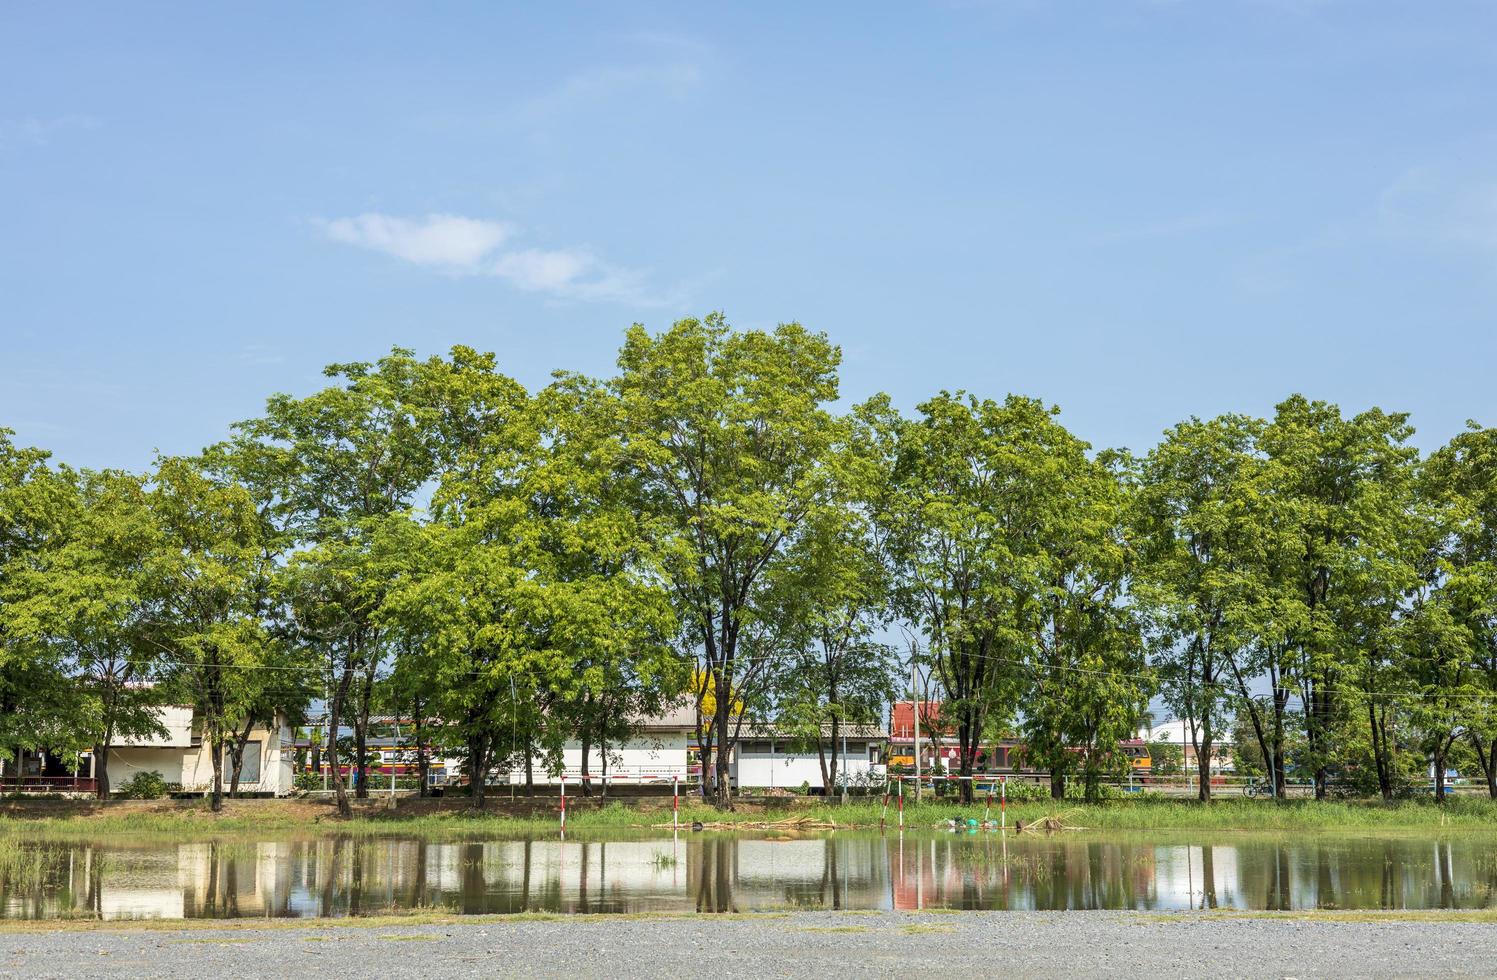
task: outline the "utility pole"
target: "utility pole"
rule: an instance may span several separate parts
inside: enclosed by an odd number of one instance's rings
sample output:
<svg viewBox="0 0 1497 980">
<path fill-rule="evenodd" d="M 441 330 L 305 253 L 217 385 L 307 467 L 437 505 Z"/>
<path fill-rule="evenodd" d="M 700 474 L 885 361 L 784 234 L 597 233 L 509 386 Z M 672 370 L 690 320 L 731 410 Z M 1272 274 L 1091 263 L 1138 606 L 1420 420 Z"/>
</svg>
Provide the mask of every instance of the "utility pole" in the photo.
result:
<svg viewBox="0 0 1497 980">
<path fill-rule="evenodd" d="M 912 642 L 911 653 L 913 711 L 914 726 L 913 731 L 913 753 L 916 784 L 916 802 L 921 800 L 921 778 L 920 735 L 919 721 L 921 706 L 921 700 L 918 682 L 919 678 L 915 655 L 915 647 Z"/>
</svg>

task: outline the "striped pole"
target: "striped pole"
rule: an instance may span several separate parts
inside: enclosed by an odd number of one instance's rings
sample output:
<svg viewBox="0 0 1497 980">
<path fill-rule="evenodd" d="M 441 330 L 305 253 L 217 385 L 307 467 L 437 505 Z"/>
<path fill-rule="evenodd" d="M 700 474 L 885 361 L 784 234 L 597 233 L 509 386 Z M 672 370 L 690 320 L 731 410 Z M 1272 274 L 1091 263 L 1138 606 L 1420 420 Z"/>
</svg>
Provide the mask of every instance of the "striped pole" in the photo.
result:
<svg viewBox="0 0 1497 980">
<path fill-rule="evenodd" d="M 1006 831 L 1006 775 L 1000 779 L 1000 813 L 1001 829 Z"/>
<path fill-rule="evenodd" d="M 983 822 L 986 827 L 990 822 L 990 816 L 992 797 L 990 786 L 986 793 L 984 817 Z"/>
<path fill-rule="evenodd" d="M 903 779 L 899 783 L 898 812 L 898 824 L 901 832 L 904 826 L 904 804 Z"/>
<path fill-rule="evenodd" d="M 673 832 L 677 832 L 679 828 L 679 799 L 678 776 L 672 775 L 673 793 Z"/>
<path fill-rule="evenodd" d="M 564 836 L 566 821 L 566 776 L 562 775 L 561 780 L 560 803 L 560 830 Z"/>
</svg>

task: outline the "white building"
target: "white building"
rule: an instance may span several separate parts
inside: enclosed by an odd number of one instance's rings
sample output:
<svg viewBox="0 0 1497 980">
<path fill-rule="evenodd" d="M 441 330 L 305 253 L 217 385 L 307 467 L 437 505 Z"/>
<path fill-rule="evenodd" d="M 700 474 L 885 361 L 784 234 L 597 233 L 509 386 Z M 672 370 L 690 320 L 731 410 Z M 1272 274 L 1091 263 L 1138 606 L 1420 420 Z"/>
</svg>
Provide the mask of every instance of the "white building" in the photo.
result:
<svg viewBox="0 0 1497 980">
<path fill-rule="evenodd" d="M 812 789 L 825 791 L 820 758 L 817 749 L 773 726 L 746 726 L 737 744 L 737 750 L 730 762 L 730 777 L 739 789 L 794 789 L 806 785 Z M 886 772 L 884 754 L 888 736 L 876 725 L 842 725 L 838 735 L 838 771 L 833 780 L 835 786 L 853 786 L 882 783 Z M 822 738 L 830 766 L 830 726 L 823 726 Z"/>
<path fill-rule="evenodd" d="M 106 770 L 111 788 L 115 790 L 140 772 L 155 771 L 166 783 L 179 785 L 184 793 L 209 793 L 212 787 L 213 770 L 211 748 L 201 737 L 201 725 L 194 719 L 192 708 L 185 706 L 165 706 L 156 710 L 165 733 L 154 736 L 121 738 L 110 748 Z M 270 726 L 255 726 L 244 749 L 239 788 L 241 793 L 280 796 L 289 795 L 293 789 L 293 739 L 289 725 L 283 717 Z M 228 792 L 232 775 L 232 757 L 225 748 L 222 773 L 223 789 Z"/>
<path fill-rule="evenodd" d="M 1138 730 L 1137 737 L 1149 743 L 1163 742 L 1182 747 L 1186 770 L 1194 772 L 1199 770 L 1192 734 L 1194 726 L 1182 719 L 1171 719 Z M 1216 721 L 1217 729 L 1213 733 L 1213 741 L 1210 765 L 1210 772 L 1232 771 L 1235 767 L 1233 752 L 1232 735 L 1227 719 Z"/>
<path fill-rule="evenodd" d="M 589 750 L 587 776 L 596 785 L 600 785 L 605 775 L 610 784 L 670 783 L 674 780 L 684 786 L 690 775 L 690 747 L 695 743 L 695 705 L 687 702 L 659 715 L 636 720 L 635 734 L 621 744 L 610 744 L 605 748 L 594 744 Z M 580 784 L 583 774 L 582 744 L 577 738 L 564 743 L 562 755 L 563 772 L 559 775 L 548 772 L 544 758 L 532 759 L 532 778 L 537 785 L 556 785 L 563 776 L 570 785 Z M 523 764 L 500 776 L 514 784 L 523 785 L 526 779 Z M 459 760 L 447 760 L 449 778 L 464 779 L 467 774 Z"/>
</svg>

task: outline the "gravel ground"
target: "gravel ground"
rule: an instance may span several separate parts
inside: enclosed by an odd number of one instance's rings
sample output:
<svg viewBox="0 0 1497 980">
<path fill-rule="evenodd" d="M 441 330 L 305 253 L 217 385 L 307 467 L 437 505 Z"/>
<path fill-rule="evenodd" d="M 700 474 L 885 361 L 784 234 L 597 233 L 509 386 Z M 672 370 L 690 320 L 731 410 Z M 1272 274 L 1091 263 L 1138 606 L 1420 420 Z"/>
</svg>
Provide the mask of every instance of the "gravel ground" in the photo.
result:
<svg viewBox="0 0 1497 980">
<path fill-rule="evenodd" d="M 1032 976 L 1497 976 L 1497 926 L 1487 923 L 1390 919 L 1369 922 L 1096 912 L 1056 913 L 806 913 L 642 919 L 593 917 L 438 924 L 165 930 L 102 929 L 0 934 L 0 977 L 186 977 L 231 980 L 258 976 L 373 977 L 396 973 L 419 976 L 694 977 L 754 976 L 827 977 L 846 975 L 915 977 L 929 974 Z"/>
</svg>

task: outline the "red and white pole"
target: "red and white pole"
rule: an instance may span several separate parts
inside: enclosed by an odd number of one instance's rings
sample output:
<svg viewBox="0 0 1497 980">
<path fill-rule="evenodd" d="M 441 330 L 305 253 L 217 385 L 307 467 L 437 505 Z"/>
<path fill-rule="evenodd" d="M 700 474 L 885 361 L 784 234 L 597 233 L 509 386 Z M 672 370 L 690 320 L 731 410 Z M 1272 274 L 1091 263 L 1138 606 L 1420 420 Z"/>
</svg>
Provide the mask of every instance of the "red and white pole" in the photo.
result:
<svg viewBox="0 0 1497 980">
<path fill-rule="evenodd" d="M 673 832 L 679 831 L 679 785 L 677 775 L 672 775 L 673 793 Z"/>
<path fill-rule="evenodd" d="M 990 814 L 992 798 L 991 788 L 989 787 L 986 794 L 983 825 L 986 826 L 990 823 Z"/>
<path fill-rule="evenodd" d="M 903 782 L 902 778 L 899 784 L 898 811 L 898 826 L 902 832 L 904 825 L 904 803 Z"/>
<path fill-rule="evenodd" d="M 566 821 L 566 778 L 563 774 L 561 778 L 560 805 L 560 830 L 564 836 Z"/>
<path fill-rule="evenodd" d="M 1006 831 L 1006 775 L 1000 779 L 1000 815 L 1001 829 Z"/>
</svg>

